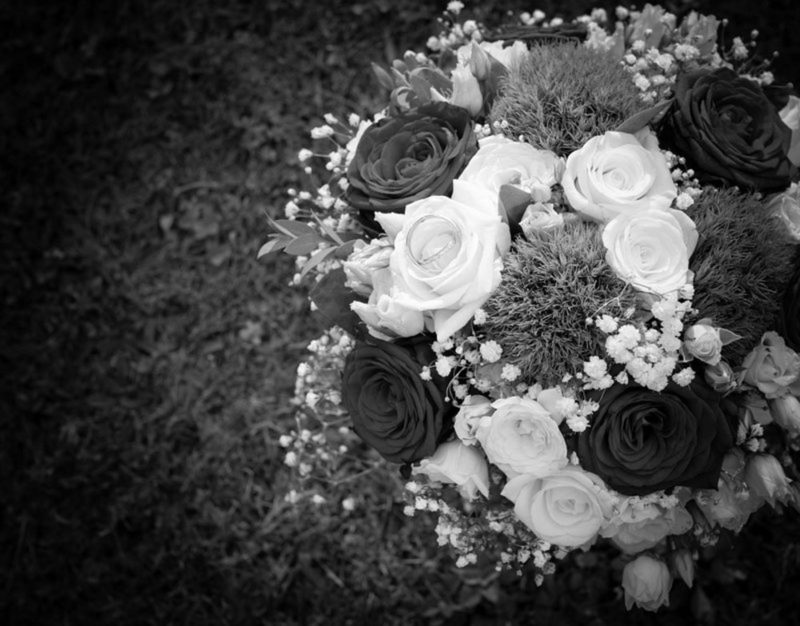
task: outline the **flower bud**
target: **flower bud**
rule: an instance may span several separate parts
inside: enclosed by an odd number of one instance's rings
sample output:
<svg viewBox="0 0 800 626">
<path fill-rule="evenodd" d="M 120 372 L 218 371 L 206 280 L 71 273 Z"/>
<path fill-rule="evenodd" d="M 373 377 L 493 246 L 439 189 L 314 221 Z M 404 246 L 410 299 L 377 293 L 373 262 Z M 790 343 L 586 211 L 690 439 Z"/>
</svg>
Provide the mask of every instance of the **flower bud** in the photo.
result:
<svg viewBox="0 0 800 626">
<path fill-rule="evenodd" d="M 456 434 L 462 442 L 468 445 L 474 445 L 476 441 L 475 435 L 481 418 L 493 412 L 490 400 L 484 396 L 478 395 L 469 395 L 464 401 L 454 419 L 454 429 Z"/>
<path fill-rule="evenodd" d="M 366 324 L 371 334 L 379 338 L 388 340 L 398 337 L 410 337 L 421 333 L 424 328 L 424 317 L 421 311 L 408 307 L 398 302 L 395 288 L 392 283 L 391 271 L 387 268 L 376 271 L 371 278 L 373 282 L 373 289 L 367 302 L 353 301 L 350 305 L 351 310 Z"/>
<path fill-rule="evenodd" d="M 800 185 L 793 183 L 786 190 L 772 199 L 767 206 L 767 212 L 774 217 L 782 221 L 786 227 L 788 234 L 796 241 L 800 241 Z M 797 151 L 800 153 L 800 141 L 799 139 Z M 798 137 L 800 137 L 800 131 L 798 131 Z M 800 154 L 797 159 L 800 160 Z"/>
<path fill-rule="evenodd" d="M 764 453 L 751 456 L 745 469 L 745 480 L 752 492 L 768 501 L 774 509 L 776 500 L 784 501 L 791 496 L 790 484 L 779 461 L 773 455 Z"/>
<path fill-rule="evenodd" d="M 693 585 L 695 570 L 695 563 L 691 553 L 688 549 L 683 548 L 672 553 L 672 560 L 675 570 L 687 586 L 687 587 L 691 588 Z"/>
<path fill-rule="evenodd" d="M 474 43 L 471 43 L 470 57 L 469 62 L 469 67 L 473 75 L 479 80 L 485 80 L 489 75 L 491 71 L 491 60 L 485 50 L 480 46 Z"/>
<path fill-rule="evenodd" d="M 343 265 L 346 278 L 345 286 L 360 295 L 369 295 L 373 289 L 373 275 L 379 270 L 389 268 L 389 260 L 393 247 L 384 239 L 376 239 L 367 244 L 361 241 L 356 242 L 353 251 Z"/>
<path fill-rule="evenodd" d="M 800 400 L 792 395 L 788 394 L 769 401 L 769 408 L 775 422 L 783 428 L 793 434 L 800 434 Z"/>
<path fill-rule="evenodd" d="M 464 498 L 468 500 L 474 499 L 479 492 L 488 498 L 489 492 L 488 466 L 482 453 L 475 448 L 464 445 L 460 440 L 453 440 L 440 445 L 431 457 L 421 460 L 420 465 L 414 468 L 413 472 L 427 475 L 431 480 L 457 485 Z"/>
<path fill-rule="evenodd" d="M 800 165 L 800 100 L 797 96 L 791 95 L 787 104 L 779 113 L 781 120 L 792 130 L 790 149 L 788 153 L 788 157 L 791 162 L 796 165 Z"/>
<path fill-rule="evenodd" d="M 703 324 L 695 324 L 686 329 L 684 336 L 684 348 L 690 355 L 712 366 L 717 365 L 721 359 L 721 352 L 723 345 L 720 335 L 719 329 L 709 325 Z"/>
<path fill-rule="evenodd" d="M 623 570 L 622 584 L 625 594 L 625 603 L 628 610 L 635 604 L 648 611 L 655 611 L 662 606 L 669 606 L 669 594 L 672 583 L 672 577 L 666 564 L 662 561 L 647 555 L 641 555 L 634 560 L 628 563 Z"/>
<path fill-rule="evenodd" d="M 794 509 L 800 513 L 800 484 L 795 482 L 790 485 L 790 496 L 788 502 Z"/>
<path fill-rule="evenodd" d="M 466 109 L 472 117 L 478 116 L 483 107 L 483 98 L 478 81 L 468 67 L 460 66 L 452 71 L 453 90 L 450 100 L 452 104 Z"/>
<path fill-rule="evenodd" d="M 734 373 L 730 365 L 724 361 L 720 361 L 715 365 L 711 365 L 705 368 L 704 376 L 707 383 L 711 386 L 714 391 L 724 394 L 735 388 L 736 384 Z"/>
<path fill-rule="evenodd" d="M 526 237 L 531 237 L 536 233 L 542 231 L 560 227 L 564 225 L 564 219 L 562 215 L 555 211 L 552 204 L 539 202 L 528 205 L 520 221 L 520 225 Z"/>
</svg>

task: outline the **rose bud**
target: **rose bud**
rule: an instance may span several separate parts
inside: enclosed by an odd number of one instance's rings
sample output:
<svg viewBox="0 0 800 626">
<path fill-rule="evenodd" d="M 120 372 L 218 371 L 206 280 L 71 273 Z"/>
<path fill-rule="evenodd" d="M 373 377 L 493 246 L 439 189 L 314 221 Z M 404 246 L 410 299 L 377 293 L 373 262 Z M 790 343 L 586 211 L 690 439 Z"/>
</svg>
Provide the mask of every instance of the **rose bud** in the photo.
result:
<svg viewBox="0 0 800 626">
<path fill-rule="evenodd" d="M 468 67 L 461 66 L 454 69 L 452 73 L 453 89 L 450 99 L 450 103 L 456 106 L 466 109 L 472 117 L 476 117 L 483 108 L 483 98 L 478 81 Z"/>
<path fill-rule="evenodd" d="M 431 458 L 422 459 L 419 465 L 413 469 L 413 473 L 425 474 L 433 481 L 457 485 L 463 497 L 468 500 L 474 500 L 478 491 L 485 497 L 489 497 L 489 482 L 488 467 L 485 457 L 474 447 L 467 446 L 458 439 L 440 444 Z"/>
<path fill-rule="evenodd" d="M 706 381 L 715 392 L 723 394 L 728 392 L 736 387 L 736 380 L 731 366 L 726 361 L 721 361 L 715 365 L 705 368 L 704 376 Z"/>
<path fill-rule="evenodd" d="M 469 395 L 464 401 L 454 419 L 454 429 L 456 434 L 462 442 L 468 445 L 474 445 L 476 442 L 476 434 L 481 418 L 492 413 L 494 409 L 492 407 L 491 400 L 481 395 Z"/>
<path fill-rule="evenodd" d="M 767 399 L 773 399 L 789 393 L 800 395 L 800 355 L 787 346 L 783 338 L 777 332 L 769 331 L 763 335 L 761 341 L 745 358 L 742 364 L 742 376 L 743 382 L 759 390 Z"/>
<path fill-rule="evenodd" d="M 345 286 L 358 294 L 367 296 L 372 292 L 374 285 L 373 279 L 376 272 L 389 267 L 389 258 L 393 248 L 386 239 L 376 239 L 367 244 L 360 240 L 355 243 L 353 251 L 343 263 L 343 267 L 346 278 Z"/>
<path fill-rule="evenodd" d="M 800 165 L 800 98 L 791 94 L 787 103 L 779 112 L 779 116 L 784 123 L 791 131 L 791 142 L 788 157 L 791 162 L 795 165 Z"/>
<path fill-rule="evenodd" d="M 635 604 L 645 610 L 655 611 L 662 606 L 669 606 L 669 594 L 672 583 L 672 577 L 666 564 L 662 561 L 647 555 L 641 555 L 626 565 L 623 571 L 622 584 L 625 594 L 625 603 L 628 610 Z"/>
<path fill-rule="evenodd" d="M 783 501 L 791 495 L 790 484 L 779 461 L 772 454 L 755 454 L 749 458 L 745 471 L 745 480 L 750 489 L 758 496 L 763 497 L 774 508 L 776 500 Z"/>
<path fill-rule="evenodd" d="M 690 355 L 710 365 L 717 365 L 721 359 L 721 352 L 723 345 L 718 328 L 704 324 L 696 324 L 689 327 L 684 334 L 684 348 Z"/>
<path fill-rule="evenodd" d="M 713 326 L 710 318 L 705 318 L 700 320 L 685 331 L 683 339 L 683 348 L 687 354 L 712 366 L 717 365 L 721 359 L 722 348 L 726 345 L 741 338 L 740 336 L 730 331 Z"/>
<path fill-rule="evenodd" d="M 792 395 L 788 394 L 781 397 L 769 401 L 769 407 L 774 421 L 786 430 L 794 434 L 800 434 L 800 400 Z"/>
<path fill-rule="evenodd" d="M 688 549 L 683 548 L 672 553 L 672 560 L 674 567 L 678 574 L 687 586 L 691 588 L 693 585 L 695 570 L 695 563 L 691 553 Z"/>
</svg>

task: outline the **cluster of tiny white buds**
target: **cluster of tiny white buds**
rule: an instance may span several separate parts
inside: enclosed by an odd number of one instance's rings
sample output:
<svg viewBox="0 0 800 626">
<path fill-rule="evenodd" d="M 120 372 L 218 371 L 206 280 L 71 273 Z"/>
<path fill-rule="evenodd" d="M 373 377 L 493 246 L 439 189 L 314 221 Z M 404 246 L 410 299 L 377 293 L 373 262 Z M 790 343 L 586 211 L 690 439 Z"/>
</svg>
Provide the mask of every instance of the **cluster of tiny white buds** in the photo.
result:
<svg viewBox="0 0 800 626">
<path fill-rule="evenodd" d="M 334 135 L 334 130 L 329 124 L 325 124 L 311 129 L 310 133 L 311 139 L 318 139 L 329 138 Z"/>
<path fill-rule="evenodd" d="M 503 365 L 501 372 L 501 378 L 509 382 L 513 382 L 518 379 L 522 372 L 520 368 L 516 365 L 507 363 Z"/>
<path fill-rule="evenodd" d="M 488 363 L 494 363 L 500 360 L 502 353 L 502 348 L 495 340 L 489 340 L 480 344 L 480 348 L 479 349 L 481 357 Z"/>
<path fill-rule="evenodd" d="M 464 3 L 458 0 L 451 0 L 447 6 L 447 11 L 456 15 L 460 14 L 460 13 L 464 8 Z"/>
<path fill-rule="evenodd" d="M 520 14 L 520 20 L 523 24 L 528 25 L 534 25 L 544 21 L 546 19 L 546 15 L 542 10 L 537 9 L 532 12 L 524 12 Z"/>
</svg>

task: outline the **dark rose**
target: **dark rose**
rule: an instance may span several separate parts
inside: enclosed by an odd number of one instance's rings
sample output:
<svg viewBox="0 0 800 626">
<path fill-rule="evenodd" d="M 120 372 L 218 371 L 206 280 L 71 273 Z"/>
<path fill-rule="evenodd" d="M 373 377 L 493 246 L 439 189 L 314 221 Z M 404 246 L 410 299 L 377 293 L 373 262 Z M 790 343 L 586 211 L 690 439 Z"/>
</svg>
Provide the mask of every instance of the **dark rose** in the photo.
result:
<svg viewBox="0 0 800 626">
<path fill-rule="evenodd" d="M 368 221 L 375 212 L 402 212 L 409 203 L 433 195 L 450 195 L 453 180 L 477 149 L 477 143 L 469 113 L 466 109 L 443 102 L 426 104 L 402 114 L 386 117 L 366 129 L 359 142 L 347 172 L 349 183 L 347 199 L 350 204 L 364 213 Z"/>
<path fill-rule="evenodd" d="M 642 495 L 680 485 L 701 488 L 716 488 L 723 457 L 733 444 L 731 429 L 720 405 L 721 397 L 697 379 L 690 386 L 681 387 L 672 382 L 660 393 L 634 385 L 616 385 L 605 391 L 598 400 L 600 407 L 592 419 L 590 427 L 579 436 L 577 450 L 582 466 L 605 480 L 609 486 L 626 495 Z"/>
<path fill-rule="evenodd" d="M 787 345 L 797 352 L 800 352 L 800 253 L 796 258 L 796 269 L 786 289 L 778 326 L 778 330 L 781 335 L 786 341 Z"/>
<path fill-rule="evenodd" d="M 442 381 L 423 381 L 420 375 L 423 366 L 434 360 L 435 356 L 430 347 L 430 342 L 421 335 L 391 343 L 372 338 L 365 342 L 358 342 L 346 359 L 343 375 L 342 394 L 343 404 L 351 415 L 355 431 L 361 438 L 389 461 L 399 463 L 411 463 L 431 456 L 439 444 L 450 431 L 452 423 L 452 406 L 444 402 Z"/>
<path fill-rule="evenodd" d="M 675 85 L 675 101 L 666 116 L 659 132 L 659 137 L 669 149 L 686 158 L 688 165 L 694 169 L 697 177 L 703 183 L 737 185 L 747 189 L 765 191 L 786 189 L 795 170 L 787 157 L 791 141 L 791 131 L 779 117 L 778 110 L 759 85 L 741 77 L 727 67 L 714 70 L 703 69 L 679 75 Z M 780 90 L 774 89 L 769 93 L 780 99 Z"/>
</svg>

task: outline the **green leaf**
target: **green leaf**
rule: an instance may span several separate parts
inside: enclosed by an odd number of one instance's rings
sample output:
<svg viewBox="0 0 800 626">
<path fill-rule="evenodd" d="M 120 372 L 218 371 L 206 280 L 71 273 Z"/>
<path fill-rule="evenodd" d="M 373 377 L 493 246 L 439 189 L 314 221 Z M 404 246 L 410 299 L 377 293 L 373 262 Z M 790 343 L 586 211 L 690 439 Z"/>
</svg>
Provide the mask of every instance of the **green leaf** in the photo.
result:
<svg viewBox="0 0 800 626">
<path fill-rule="evenodd" d="M 298 256 L 306 255 L 311 253 L 316 250 L 320 243 L 324 241 L 316 232 L 309 235 L 304 235 L 296 238 L 285 246 L 284 251 L 288 254 Z"/>
<path fill-rule="evenodd" d="M 431 101 L 431 86 L 426 79 L 418 75 L 413 74 L 409 76 L 409 81 L 414 91 L 423 105 Z"/>
<path fill-rule="evenodd" d="M 637 113 L 627 119 L 617 128 L 617 132 L 621 132 L 633 134 L 644 128 L 665 112 L 673 104 L 673 99 L 669 99 Z"/>
<path fill-rule="evenodd" d="M 256 257 L 260 258 L 273 252 L 276 252 L 284 248 L 292 239 L 278 235 L 272 235 L 273 238 L 261 246 Z"/>
<path fill-rule="evenodd" d="M 314 217 L 317 223 L 324 233 L 328 235 L 333 242 L 337 244 L 342 244 L 343 240 L 336 231 L 331 228 L 326 224 L 314 213 Z"/>
<path fill-rule="evenodd" d="M 331 255 L 337 251 L 337 247 L 328 247 L 316 251 L 305 264 L 301 270 L 300 277 L 303 278 L 307 275 L 309 271 L 318 265 Z"/>
<path fill-rule="evenodd" d="M 309 225 L 305 222 L 285 219 L 277 220 L 267 217 L 268 223 L 276 230 L 286 235 L 294 238 L 310 234 L 316 234 L 316 231 Z"/>
<path fill-rule="evenodd" d="M 349 256 L 353 249 L 358 239 L 351 239 L 336 248 L 336 257 L 343 260 Z"/>
<path fill-rule="evenodd" d="M 504 212 L 510 226 L 514 227 L 518 226 L 528 205 L 532 203 L 532 199 L 530 193 L 511 184 L 505 184 L 500 187 L 499 194 L 499 204 L 501 211 L 501 215 Z"/>
<path fill-rule="evenodd" d="M 339 326 L 356 337 L 361 334 L 359 327 L 361 323 L 360 319 L 350 308 L 350 303 L 360 299 L 355 293 L 344 286 L 346 276 L 343 269 L 339 268 L 328 273 L 319 281 L 311 291 L 310 297 L 316 306 L 319 314 L 330 324 Z"/>
<path fill-rule="evenodd" d="M 413 75 L 424 78 L 429 85 L 441 93 L 450 93 L 452 90 L 452 80 L 445 76 L 442 71 L 434 68 L 426 67 L 422 67 L 414 71 Z"/>
<path fill-rule="evenodd" d="M 380 85 L 389 91 L 393 90 L 395 86 L 394 81 L 389 73 L 384 69 L 378 65 L 374 62 L 371 63 L 373 72 L 374 72 Z"/>
</svg>

